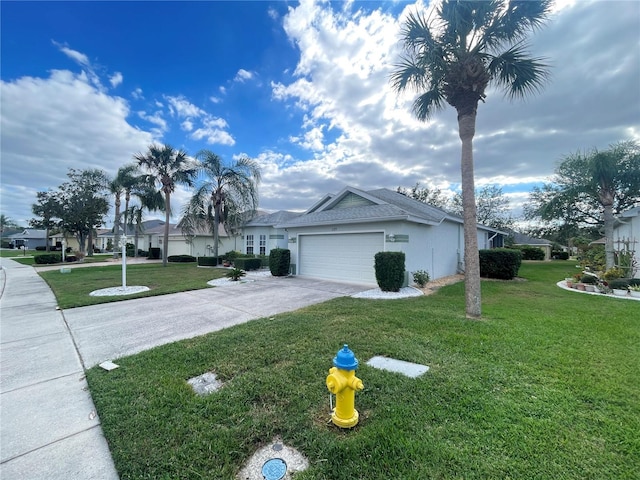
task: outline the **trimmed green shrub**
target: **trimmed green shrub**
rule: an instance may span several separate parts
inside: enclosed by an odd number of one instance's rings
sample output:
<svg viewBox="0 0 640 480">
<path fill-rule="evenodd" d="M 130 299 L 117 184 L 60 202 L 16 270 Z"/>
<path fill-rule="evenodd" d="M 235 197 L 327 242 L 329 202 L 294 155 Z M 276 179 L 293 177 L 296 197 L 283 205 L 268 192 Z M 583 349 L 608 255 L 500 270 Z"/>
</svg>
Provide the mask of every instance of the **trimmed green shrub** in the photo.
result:
<svg viewBox="0 0 640 480">
<path fill-rule="evenodd" d="M 552 259 L 557 260 L 568 260 L 569 258 L 569 253 L 564 251 L 552 251 L 551 256 Z"/>
<path fill-rule="evenodd" d="M 38 264 L 54 264 L 59 263 L 63 260 L 60 254 L 42 254 L 40 255 L 36 255 L 34 258 L 35 263 Z"/>
<path fill-rule="evenodd" d="M 161 249 L 158 247 L 151 247 L 149 250 L 149 254 L 148 259 L 160 259 L 161 257 Z"/>
<path fill-rule="evenodd" d="M 405 263 L 405 256 L 404 252 L 377 252 L 374 257 L 375 274 L 377 283 L 382 291 L 398 292 L 402 286 L 404 281 Z"/>
<path fill-rule="evenodd" d="M 260 258 L 241 258 L 239 257 L 234 260 L 234 264 L 235 268 L 241 269 L 247 271 L 260 269 L 262 262 Z"/>
<path fill-rule="evenodd" d="M 228 260 L 228 261 L 232 262 L 241 254 L 237 251 L 233 250 L 225 253 L 222 257 L 224 260 Z"/>
<path fill-rule="evenodd" d="M 583 275 L 581 278 L 581 283 L 589 284 L 593 284 L 597 283 L 597 277 L 596 277 L 592 275 Z"/>
<path fill-rule="evenodd" d="M 479 251 L 480 269 L 480 273 L 481 277 L 511 280 L 517 276 L 522 260 L 522 254 L 519 250 L 499 248 L 497 249 L 487 249 Z"/>
<path fill-rule="evenodd" d="M 35 249 L 37 251 L 46 251 L 46 246 L 36 246 Z"/>
<path fill-rule="evenodd" d="M 522 253 L 522 260 L 545 260 L 545 253 L 541 248 L 537 247 L 533 247 L 525 246 L 520 249 Z"/>
<path fill-rule="evenodd" d="M 627 278 L 617 278 L 619 279 L 614 279 L 608 282 L 608 284 L 609 288 L 614 289 L 624 289 L 622 290 L 628 289 L 630 282 L 631 279 Z"/>
<path fill-rule="evenodd" d="M 269 260 L 269 264 L 268 264 L 270 271 L 273 276 L 285 276 L 289 274 L 290 266 L 290 261 L 291 253 L 289 249 L 276 248 L 270 251 Z"/>
<path fill-rule="evenodd" d="M 198 257 L 197 260 L 199 266 L 217 266 L 218 263 L 219 265 L 219 261 L 217 261 L 216 257 Z"/>
<path fill-rule="evenodd" d="M 74 262 L 78 261 L 78 258 L 74 255 L 66 255 L 65 257 L 65 261 L 68 262 Z"/>
<path fill-rule="evenodd" d="M 413 279 L 416 284 L 420 287 L 422 288 L 429 282 L 430 278 L 429 273 L 423 270 L 418 270 L 413 273 Z"/>
<path fill-rule="evenodd" d="M 181 263 L 185 263 L 196 262 L 196 258 L 194 256 L 188 255 L 182 254 L 184 255 L 176 255 L 168 256 L 167 260 L 168 262 Z"/>
</svg>

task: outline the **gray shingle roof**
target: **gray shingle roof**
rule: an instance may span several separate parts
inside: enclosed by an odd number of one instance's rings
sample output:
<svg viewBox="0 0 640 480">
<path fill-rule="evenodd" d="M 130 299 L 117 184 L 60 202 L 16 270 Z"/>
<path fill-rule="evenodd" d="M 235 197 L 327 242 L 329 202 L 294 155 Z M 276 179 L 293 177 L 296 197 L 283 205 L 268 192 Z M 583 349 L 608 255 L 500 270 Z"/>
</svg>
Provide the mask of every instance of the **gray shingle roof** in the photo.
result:
<svg viewBox="0 0 640 480">
<path fill-rule="evenodd" d="M 321 210 L 300 215 L 278 225 L 278 227 L 290 227 L 329 224 L 336 223 L 358 223 L 374 221 L 395 220 L 408 220 L 420 223 L 437 224 L 446 219 L 461 223 L 463 219 L 448 214 L 440 209 L 423 203 L 387 189 L 379 189 L 360 193 L 374 198 L 378 204 Z M 358 193 L 359 190 L 351 188 L 350 191 Z"/>
<path fill-rule="evenodd" d="M 254 218 L 250 221 L 245 224 L 246 227 L 267 226 L 272 226 L 287 222 L 303 214 L 300 213 L 282 210 L 269 214 L 261 215 Z"/>
</svg>

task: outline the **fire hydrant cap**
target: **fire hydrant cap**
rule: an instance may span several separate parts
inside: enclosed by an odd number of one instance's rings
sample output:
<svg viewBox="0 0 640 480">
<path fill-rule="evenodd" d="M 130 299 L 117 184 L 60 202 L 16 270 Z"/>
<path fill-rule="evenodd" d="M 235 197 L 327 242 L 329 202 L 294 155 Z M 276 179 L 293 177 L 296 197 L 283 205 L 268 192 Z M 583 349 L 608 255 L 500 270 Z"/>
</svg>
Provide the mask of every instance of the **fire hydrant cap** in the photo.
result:
<svg viewBox="0 0 640 480">
<path fill-rule="evenodd" d="M 343 348 L 339 350 L 333 360 L 334 366 L 340 369 L 347 370 L 355 370 L 358 366 L 359 362 L 355 357 L 354 353 L 349 349 L 346 343 Z"/>
</svg>

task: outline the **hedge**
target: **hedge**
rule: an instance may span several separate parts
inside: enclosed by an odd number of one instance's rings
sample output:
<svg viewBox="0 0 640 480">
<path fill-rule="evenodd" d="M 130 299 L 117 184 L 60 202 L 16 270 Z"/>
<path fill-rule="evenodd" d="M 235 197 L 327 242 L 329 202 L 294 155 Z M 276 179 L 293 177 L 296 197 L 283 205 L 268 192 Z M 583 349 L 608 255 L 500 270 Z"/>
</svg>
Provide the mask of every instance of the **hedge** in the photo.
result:
<svg viewBox="0 0 640 480">
<path fill-rule="evenodd" d="M 184 255 L 176 255 L 168 256 L 167 260 L 168 262 L 181 263 L 185 263 L 196 262 L 196 258 L 194 256 L 188 255 L 182 254 Z"/>
<path fill-rule="evenodd" d="M 158 247 L 151 247 L 149 250 L 149 254 L 148 259 L 160 259 L 161 257 L 161 249 Z"/>
<path fill-rule="evenodd" d="M 269 264 L 268 264 L 270 271 L 273 276 L 286 276 L 289 274 L 290 266 L 290 253 L 291 253 L 289 249 L 275 248 L 270 251 L 269 260 Z"/>
<path fill-rule="evenodd" d="M 479 250 L 480 270 L 481 277 L 511 280 L 517 276 L 522 260 L 522 254 L 519 250 L 513 249 L 500 248 L 496 249 Z"/>
<path fill-rule="evenodd" d="M 528 246 L 520 248 L 522 255 L 522 260 L 545 260 L 545 253 L 541 248 L 537 247 L 531 247 Z"/>
<path fill-rule="evenodd" d="M 54 264 L 59 263 L 63 260 L 60 254 L 42 254 L 40 255 L 36 255 L 34 258 L 35 263 L 38 264 Z"/>
<path fill-rule="evenodd" d="M 259 258 L 236 258 L 234 261 L 234 267 L 240 269 L 247 271 L 260 269 L 263 261 Z"/>
<path fill-rule="evenodd" d="M 198 257 L 197 260 L 199 266 L 217 266 L 220 262 L 219 263 L 219 258 L 213 257 Z"/>
<path fill-rule="evenodd" d="M 405 252 L 377 252 L 374 257 L 375 274 L 378 285 L 382 291 L 398 292 L 402 286 L 404 281 L 405 263 Z"/>
</svg>

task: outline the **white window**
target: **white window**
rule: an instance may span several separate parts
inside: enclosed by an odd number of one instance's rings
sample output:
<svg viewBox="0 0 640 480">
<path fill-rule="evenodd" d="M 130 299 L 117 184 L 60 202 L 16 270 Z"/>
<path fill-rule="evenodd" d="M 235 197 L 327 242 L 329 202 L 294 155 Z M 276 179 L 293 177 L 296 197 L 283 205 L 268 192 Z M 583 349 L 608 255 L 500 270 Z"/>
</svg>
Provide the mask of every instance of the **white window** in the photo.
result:
<svg viewBox="0 0 640 480">
<path fill-rule="evenodd" d="M 259 254 L 261 255 L 265 255 L 266 253 L 266 235 L 260 235 L 259 240 Z"/>
<path fill-rule="evenodd" d="M 254 236 L 252 235 L 247 235 L 246 238 L 246 253 L 249 254 L 253 254 L 254 244 Z"/>
</svg>

